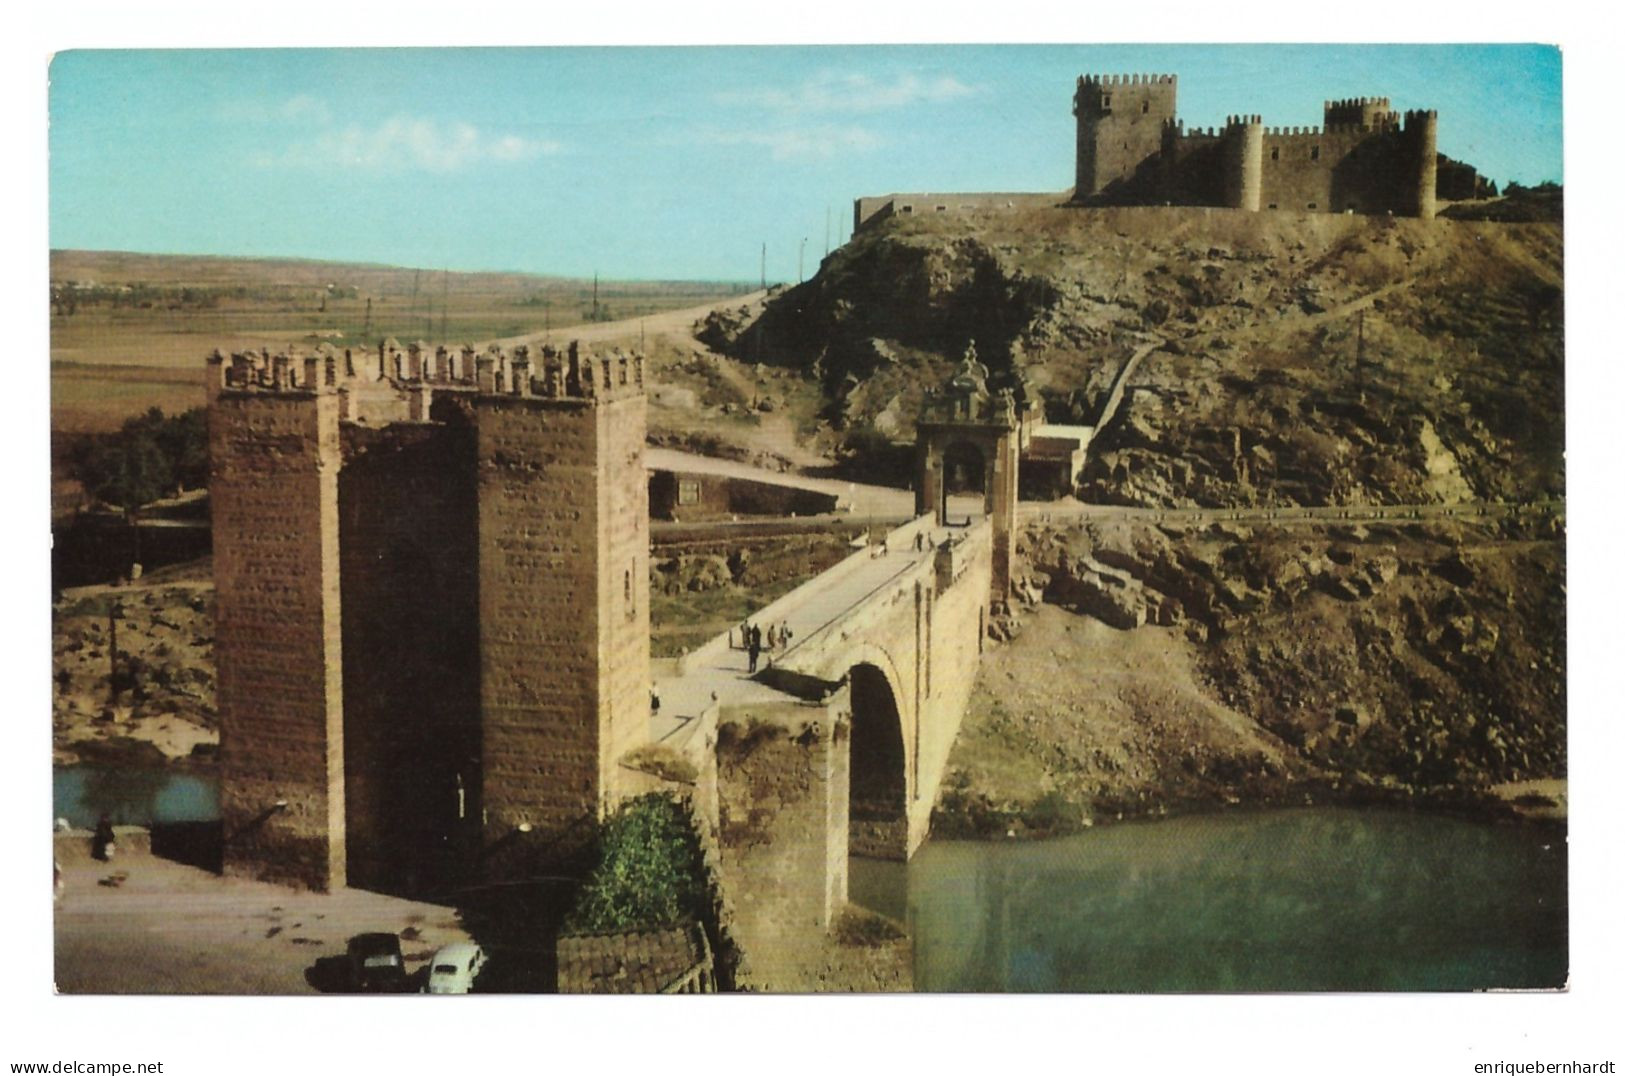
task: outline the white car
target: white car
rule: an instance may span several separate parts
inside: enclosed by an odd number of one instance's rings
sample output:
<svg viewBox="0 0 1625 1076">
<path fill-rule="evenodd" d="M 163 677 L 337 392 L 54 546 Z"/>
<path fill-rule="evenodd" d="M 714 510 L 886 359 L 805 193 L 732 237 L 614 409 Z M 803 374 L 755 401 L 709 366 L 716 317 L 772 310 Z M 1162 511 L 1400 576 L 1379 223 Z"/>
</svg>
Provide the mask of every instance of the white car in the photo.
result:
<svg viewBox="0 0 1625 1076">
<path fill-rule="evenodd" d="M 487 956 L 479 945 L 472 942 L 458 942 L 443 947 L 435 953 L 430 963 L 425 992 L 431 994 L 465 994 L 471 992 L 476 978 L 487 962 Z"/>
</svg>

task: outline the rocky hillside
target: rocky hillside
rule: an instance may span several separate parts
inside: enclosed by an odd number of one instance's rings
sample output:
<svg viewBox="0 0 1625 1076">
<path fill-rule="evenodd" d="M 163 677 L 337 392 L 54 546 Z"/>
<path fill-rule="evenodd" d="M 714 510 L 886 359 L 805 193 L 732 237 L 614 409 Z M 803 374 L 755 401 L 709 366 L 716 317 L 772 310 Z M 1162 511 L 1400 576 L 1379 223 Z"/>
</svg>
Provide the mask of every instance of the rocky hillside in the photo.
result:
<svg viewBox="0 0 1625 1076">
<path fill-rule="evenodd" d="M 823 395 L 823 419 L 852 447 L 909 439 L 922 391 L 945 376 L 970 339 L 998 377 L 1019 375 L 1041 392 L 1050 420 L 1091 424 L 1132 354 L 1146 352 L 1126 378 L 1122 404 L 1099 432 L 1080 491 L 1086 501 L 1145 505 L 1262 505 L 1437 502 L 1558 497 L 1563 489 L 1562 225 L 1238 212 L 1184 208 L 1058 209 L 892 221 L 831 254 L 815 278 L 776 297 L 752 323 L 709 326 L 711 341 L 739 358 L 791 367 L 817 380 Z"/>
<path fill-rule="evenodd" d="M 816 278 L 775 298 L 760 316 L 711 325 L 713 346 L 800 373 L 821 388 L 824 419 L 858 455 L 909 440 L 923 389 L 942 381 L 971 338 L 996 377 L 1037 389 L 1051 421 L 1099 425 L 1077 493 L 1087 503 L 1148 508 L 1260 508 L 1256 523 L 1171 522 L 1123 512 L 1029 520 L 1021 541 L 1022 633 L 985 657 L 935 821 L 939 832 L 1042 832 L 1179 806 L 1333 798 L 1473 802 L 1542 797 L 1567 769 L 1563 513 L 1545 506 L 1465 521 L 1436 509 L 1365 525 L 1296 518 L 1291 506 L 1559 502 L 1563 495 L 1563 243 L 1559 221 L 1416 220 L 1144 208 L 1040 211 L 891 221 L 830 256 Z"/>
</svg>

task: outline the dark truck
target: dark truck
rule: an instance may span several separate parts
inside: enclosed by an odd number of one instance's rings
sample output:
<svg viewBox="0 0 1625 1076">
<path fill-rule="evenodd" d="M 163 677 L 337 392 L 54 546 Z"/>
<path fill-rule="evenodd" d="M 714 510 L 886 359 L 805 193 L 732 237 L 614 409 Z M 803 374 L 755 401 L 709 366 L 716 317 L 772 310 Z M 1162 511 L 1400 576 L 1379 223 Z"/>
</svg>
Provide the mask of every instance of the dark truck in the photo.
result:
<svg viewBox="0 0 1625 1076">
<path fill-rule="evenodd" d="M 409 986 L 398 935 L 391 933 L 374 932 L 356 935 L 349 940 L 347 950 L 350 989 L 357 992 L 376 993 L 392 993 L 405 992 Z"/>
</svg>

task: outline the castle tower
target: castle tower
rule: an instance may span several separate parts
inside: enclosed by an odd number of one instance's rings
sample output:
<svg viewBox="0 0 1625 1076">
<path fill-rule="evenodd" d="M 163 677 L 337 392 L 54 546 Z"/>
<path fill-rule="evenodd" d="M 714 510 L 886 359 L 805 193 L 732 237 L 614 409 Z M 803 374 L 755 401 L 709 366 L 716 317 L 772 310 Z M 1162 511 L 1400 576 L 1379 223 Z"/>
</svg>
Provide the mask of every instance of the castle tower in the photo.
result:
<svg viewBox="0 0 1625 1076">
<path fill-rule="evenodd" d="M 589 357 L 572 346 L 567 360 L 548 347 L 535 371 L 528 351 L 464 351 L 459 380 L 429 367 L 426 346 L 341 368 L 336 356 L 296 360 L 266 353 L 210 358 L 208 391 L 217 596 L 221 781 L 227 872 L 328 889 L 350 884 L 410 892 L 454 885 L 471 876 L 526 878 L 592 836 L 592 823 L 619 798 L 619 759 L 647 736 L 649 715 L 649 542 L 642 359 Z"/>
<path fill-rule="evenodd" d="M 1325 127 L 1342 126 L 1353 126 L 1375 130 L 1390 123 L 1393 118 L 1390 101 L 1388 97 L 1361 97 L 1324 102 L 1323 119 Z"/>
<path fill-rule="evenodd" d="M 1229 117 L 1223 134 L 1224 199 L 1225 206 L 1256 212 L 1262 207 L 1263 124 L 1259 115 Z"/>
<path fill-rule="evenodd" d="M 1406 155 L 1414 171 L 1410 182 L 1415 186 L 1408 192 L 1411 212 L 1422 220 L 1434 220 L 1437 208 L 1437 111 L 1407 111 L 1404 122 L 1403 135 L 1406 146 Z"/>
<path fill-rule="evenodd" d="M 1132 180 L 1140 166 L 1160 152 L 1164 126 L 1175 118 L 1178 79 L 1171 75 L 1132 75 L 1100 76 L 1088 75 L 1078 78 L 1073 110 L 1077 120 L 1076 187 L 1074 199 L 1086 200 Z"/>
<path fill-rule="evenodd" d="M 588 357 L 572 345 L 565 367 L 538 384 L 528 373 L 499 392 L 485 358 L 480 360 L 481 390 L 474 399 L 477 469 L 479 592 L 479 667 L 484 845 L 498 851 L 487 860 L 486 873 L 516 876 L 565 855 L 590 835 L 590 823 L 615 801 L 619 758 L 646 735 L 649 716 L 649 539 L 644 451 L 646 412 L 640 359 Z M 555 364 L 544 351 L 544 372 Z"/>
<path fill-rule="evenodd" d="M 335 390 L 312 379 L 294 385 L 286 357 L 234 361 L 230 372 L 217 351 L 208 362 L 210 481 L 216 596 L 215 652 L 218 669 L 219 763 L 225 872 L 330 890 L 346 883 L 338 526 L 339 398 Z"/>
</svg>

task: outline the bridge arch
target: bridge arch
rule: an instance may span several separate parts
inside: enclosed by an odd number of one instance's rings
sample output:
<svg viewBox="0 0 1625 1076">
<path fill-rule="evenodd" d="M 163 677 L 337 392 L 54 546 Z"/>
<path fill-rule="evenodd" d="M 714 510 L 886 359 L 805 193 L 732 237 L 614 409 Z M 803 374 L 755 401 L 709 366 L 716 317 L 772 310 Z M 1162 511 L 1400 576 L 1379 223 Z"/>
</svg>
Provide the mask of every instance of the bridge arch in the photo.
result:
<svg viewBox="0 0 1625 1076">
<path fill-rule="evenodd" d="M 912 738 L 905 730 L 903 699 L 892 676 L 880 666 L 865 660 L 852 665 L 847 674 L 851 714 L 849 853 L 905 861 L 908 856 L 910 778 L 912 770 L 910 748 Z"/>
</svg>

